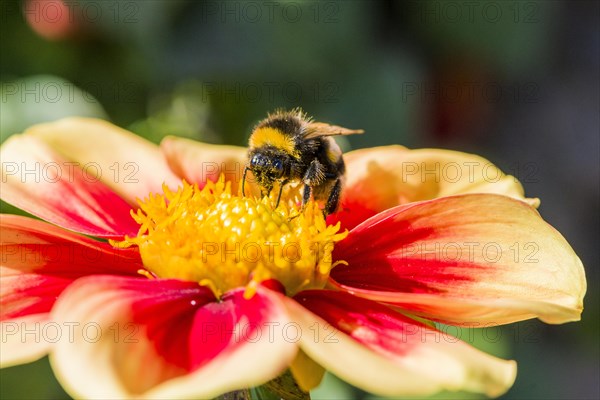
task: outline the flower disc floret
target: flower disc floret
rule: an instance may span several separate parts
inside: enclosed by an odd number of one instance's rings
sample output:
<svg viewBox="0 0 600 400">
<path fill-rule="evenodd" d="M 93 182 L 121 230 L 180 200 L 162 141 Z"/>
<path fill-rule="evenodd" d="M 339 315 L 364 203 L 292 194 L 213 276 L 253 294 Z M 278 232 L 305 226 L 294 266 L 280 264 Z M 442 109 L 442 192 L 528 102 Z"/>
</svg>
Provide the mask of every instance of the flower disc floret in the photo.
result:
<svg viewBox="0 0 600 400">
<path fill-rule="evenodd" d="M 267 196 L 261 199 L 235 196 L 231 192 L 231 185 L 221 177 L 217 182 L 209 182 L 202 188 L 184 182 L 175 192 L 164 186 L 164 194 L 153 194 L 139 203 L 140 207 L 132 216 L 141 225 L 137 237 L 127 237 L 123 245 L 138 245 L 146 271 L 140 271 L 148 277 L 173 278 L 196 282 L 211 289 L 218 296 L 231 289 L 245 286 L 247 295 L 251 295 L 256 284 L 271 279 L 279 281 L 285 288 L 287 294 L 292 295 L 304 289 L 323 288 L 334 265 L 331 255 L 335 243 L 346 236 L 348 232 L 338 233 L 340 225 L 327 226 L 322 212 L 316 203 L 310 202 L 303 211 L 293 199 L 282 199 L 277 209 L 273 209 L 273 200 Z"/>
</svg>

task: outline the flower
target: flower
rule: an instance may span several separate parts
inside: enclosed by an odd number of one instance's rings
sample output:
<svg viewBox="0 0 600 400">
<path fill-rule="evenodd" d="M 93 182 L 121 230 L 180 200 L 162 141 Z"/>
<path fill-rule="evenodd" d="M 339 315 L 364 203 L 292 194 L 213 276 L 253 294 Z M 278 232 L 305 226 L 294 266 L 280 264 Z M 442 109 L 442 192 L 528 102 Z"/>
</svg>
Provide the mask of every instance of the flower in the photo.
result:
<svg viewBox="0 0 600 400">
<path fill-rule="evenodd" d="M 537 214 L 537 199 L 525 199 L 521 185 L 481 157 L 443 150 L 410 150 L 397 146 L 351 151 L 346 157 L 348 177 L 340 212 L 325 219 L 312 202 L 300 216 L 292 191 L 275 211 L 269 198 L 236 196 L 245 160 L 245 148 L 200 144 L 186 139 L 166 138 L 159 147 L 101 120 L 73 118 L 35 126 L 2 145 L 2 199 L 44 220 L 2 214 L 1 318 L 3 337 L 1 353 L 2 366 L 32 361 L 47 354 L 58 379 L 73 396 L 101 398 L 146 397 L 212 397 L 234 390 L 263 384 L 289 369 L 305 391 L 319 384 L 325 369 L 355 385 L 376 394 L 414 396 L 446 390 L 465 390 L 497 396 L 509 389 L 516 376 L 515 362 L 491 357 L 458 340 L 439 340 L 440 332 L 427 320 L 469 326 L 486 323 L 502 324 L 536 317 L 551 324 L 579 320 L 586 286 L 582 264 L 565 239 Z"/>
</svg>

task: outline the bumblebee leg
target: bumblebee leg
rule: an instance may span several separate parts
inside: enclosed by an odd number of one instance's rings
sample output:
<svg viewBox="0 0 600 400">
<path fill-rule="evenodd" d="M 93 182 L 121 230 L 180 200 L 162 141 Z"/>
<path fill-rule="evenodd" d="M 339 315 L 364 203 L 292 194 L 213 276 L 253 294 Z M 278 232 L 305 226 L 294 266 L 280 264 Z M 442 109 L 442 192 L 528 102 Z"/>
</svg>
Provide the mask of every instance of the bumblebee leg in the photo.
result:
<svg viewBox="0 0 600 400">
<path fill-rule="evenodd" d="M 288 221 L 290 221 L 303 213 L 307 204 L 311 197 L 312 191 L 312 187 L 309 185 L 305 184 L 303 191 L 302 201 L 301 208 L 296 215 L 293 216 L 288 218 Z"/>
<path fill-rule="evenodd" d="M 280 186 L 278 195 L 275 207 L 275 210 L 279 205 L 282 193 L 283 188 L 285 184 L 287 184 L 288 181 L 286 180 L 284 180 L 280 182 Z"/>
<path fill-rule="evenodd" d="M 307 204 L 310 200 L 313 193 L 313 188 L 317 186 L 324 181 L 326 176 L 325 171 L 325 167 L 315 158 L 310 164 L 304 175 L 302 180 L 304 184 L 301 209 L 298 214 L 290 219 L 290 220 L 294 218 L 303 213 L 305 209 Z"/>
<path fill-rule="evenodd" d="M 242 196 L 245 197 L 245 185 L 247 172 L 249 169 L 250 168 L 246 165 L 243 173 L 242 186 Z"/>
<path fill-rule="evenodd" d="M 303 177 L 303 184 L 313 187 L 319 186 L 326 178 L 325 167 L 315 158 L 309 165 Z"/>
<path fill-rule="evenodd" d="M 323 183 L 326 177 L 325 171 L 325 167 L 315 158 L 310 164 L 305 173 L 303 178 L 304 188 L 303 197 L 303 201 L 302 203 L 303 209 L 310 199 L 313 194 L 313 189 Z"/>
<path fill-rule="evenodd" d="M 342 187 L 341 179 L 338 178 L 335 182 L 332 188 L 327 201 L 325 208 L 325 216 L 334 213 L 337 209 L 339 205 L 340 198 Z"/>
<path fill-rule="evenodd" d="M 301 212 L 303 212 L 306 205 L 310 200 L 312 192 L 312 188 L 310 185 L 306 184 L 303 189 L 303 193 L 302 202 Z"/>
</svg>

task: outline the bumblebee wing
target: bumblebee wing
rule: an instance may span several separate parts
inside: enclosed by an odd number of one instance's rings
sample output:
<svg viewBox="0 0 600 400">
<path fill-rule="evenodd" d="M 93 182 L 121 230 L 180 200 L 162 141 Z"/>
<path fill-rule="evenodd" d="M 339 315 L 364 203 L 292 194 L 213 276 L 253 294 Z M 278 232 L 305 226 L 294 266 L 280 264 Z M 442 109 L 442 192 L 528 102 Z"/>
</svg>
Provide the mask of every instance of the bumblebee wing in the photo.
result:
<svg viewBox="0 0 600 400">
<path fill-rule="evenodd" d="M 344 135 L 361 134 L 365 131 L 361 130 L 356 130 L 348 129 L 343 127 L 316 122 L 309 123 L 305 132 L 303 136 L 304 139 L 308 139 L 326 136 Z"/>
</svg>

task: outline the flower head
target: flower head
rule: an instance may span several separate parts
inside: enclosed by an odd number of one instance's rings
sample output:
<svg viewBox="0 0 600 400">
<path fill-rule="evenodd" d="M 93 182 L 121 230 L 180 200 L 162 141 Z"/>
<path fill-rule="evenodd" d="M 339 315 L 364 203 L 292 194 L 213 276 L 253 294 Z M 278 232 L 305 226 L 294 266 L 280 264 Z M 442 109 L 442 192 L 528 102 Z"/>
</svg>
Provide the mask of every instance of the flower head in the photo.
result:
<svg viewBox="0 0 600 400">
<path fill-rule="evenodd" d="M 551 324 L 579 320 L 586 283 L 581 262 L 561 235 L 541 219 L 534 207 L 538 200 L 525 198 L 520 184 L 480 157 L 455 152 L 384 147 L 347 153 L 348 183 L 341 202 L 341 211 L 325 219 L 313 201 L 301 211 L 294 191 L 287 192 L 278 208 L 272 199 L 238 193 L 246 149 L 199 144 L 184 139 L 168 138 L 158 148 L 108 123 L 90 119 L 68 119 L 36 126 L 2 145 L 2 199 L 48 222 L 2 214 L 2 267 L 1 320 L 4 337 L 1 352 L 3 366 L 34 360 L 48 353 L 59 381 L 76 397 L 212 397 L 234 390 L 263 384 L 290 368 L 298 384 L 307 391 L 318 384 L 325 369 L 366 390 L 383 395 L 423 395 L 445 390 L 466 390 L 496 396 L 505 392 L 515 380 L 515 363 L 489 356 L 462 342 L 435 340 L 440 331 L 422 318 L 457 325 L 502 324 L 536 317 Z M 36 342 L 20 332 L 46 324 L 68 331 L 57 340 Z M 40 168 L 38 177 L 22 173 Z M 86 236 L 110 239 L 108 244 Z"/>
<path fill-rule="evenodd" d="M 301 212 L 295 201 L 283 202 L 274 210 L 270 198 L 261 199 L 232 196 L 231 185 L 221 177 L 216 183 L 209 180 L 203 188 L 183 182 L 183 186 L 175 192 L 164 186 L 164 195 L 152 195 L 140 203 L 140 207 L 132 217 L 142 226 L 136 238 L 128 238 L 122 243 L 137 245 L 147 272 L 152 276 L 162 278 L 172 278 L 196 282 L 211 289 L 217 297 L 232 289 L 244 287 L 251 293 L 260 282 L 274 279 L 283 285 L 289 296 L 306 289 L 325 287 L 332 265 L 331 253 L 334 243 L 344 238 L 346 233 L 337 234 L 340 225 L 328 226 L 317 204 L 313 202 Z"/>
</svg>

